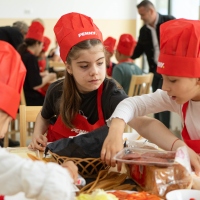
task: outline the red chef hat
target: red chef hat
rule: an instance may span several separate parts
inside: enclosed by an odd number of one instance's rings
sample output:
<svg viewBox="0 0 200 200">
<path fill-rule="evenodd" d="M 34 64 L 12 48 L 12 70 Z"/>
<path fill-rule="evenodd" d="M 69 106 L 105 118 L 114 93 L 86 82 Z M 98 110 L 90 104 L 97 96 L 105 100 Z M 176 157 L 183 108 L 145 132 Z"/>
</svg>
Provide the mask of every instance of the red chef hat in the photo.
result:
<svg viewBox="0 0 200 200">
<path fill-rule="evenodd" d="M 43 47 L 42 51 L 45 52 L 46 52 L 51 42 L 51 41 L 48 37 L 44 36 L 43 41 Z"/>
<path fill-rule="evenodd" d="M 43 42 L 43 37 L 44 29 L 43 25 L 39 22 L 37 21 L 33 21 L 28 30 L 27 35 L 26 33 L 26 38 L 28 38 L 38 40 L 38 41 Z"/>
<path fill-rule="evenodd" d="M 117 50 L 120 51 L 118 52 L 127 56 L 131 56 L 133 53 L 135 47 L 137 43 L 133 37 L 132 35 L 128 34 L 122 34 L 120 37 L 117 47 Z"/>
<path fill-rule="evenodd" d="M 60 56 L 65 63 L 66 59 L 66 58 L 71 48 L 78 43 L 85 40 L 94 39 L 98 39 L 102 41 L 103 44 L 102 35 L 102 34 L 98 28 L 93 22 L 93 20 L 89 17 L 85 15 L 78 13 L 73 12 L 64 15 L 59 19 L 54 28 L 54 30 L 58 44 L 60 48 Z"/>
<path fill-rule="evenodd" d="M 171 20 L 161 25 L 160 32 L 160 55 L 158 61 L 157 73 L 168 75 L 171 76 L 192 77 L 195 78 L 200 77 L 200 21 L 198 20 L 178 19 L 174 19 L 176 20 Z"/>
<path fill-rule="evenodd" d="M 109 38 L 105 39 L 103 43 L 107 51 L 111 53 L 114 53 L 116 41 L 116 39 L 112 37 L 107 37 Z"/>
<path fill-rule="evenodd" d="M 26 69 L 21 59 L 21 57 L 17 51 L 8 43 L 4 41 L 0 41 L 0 95 L 0 109 L 4 111 L 8 114 L 13 118 L 15 118 L 19 106 L 20 100 L 20 93 L 23 86 L 26 73 Z"/>
</svg>

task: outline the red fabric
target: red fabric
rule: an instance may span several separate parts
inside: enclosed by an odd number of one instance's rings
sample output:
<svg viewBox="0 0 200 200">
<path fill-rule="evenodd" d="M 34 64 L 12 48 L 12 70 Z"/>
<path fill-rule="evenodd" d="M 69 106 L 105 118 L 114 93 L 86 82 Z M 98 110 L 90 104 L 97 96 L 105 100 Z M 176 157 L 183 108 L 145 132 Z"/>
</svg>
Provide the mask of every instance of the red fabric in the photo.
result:
<svg viewBox="0 0 200 200">
<path fill-rule="evenodd" d="M 34 21 L 30 26 L 26 35 L 26 38 L 34 39 L 39 41 L 42 42 L 43 42 L 43 37 L 44 29 L 43 25 L 39 22 L 38 21 Z"/>
<path fill-rule="evenodd" d="M 105 39 L 103 43 L 107 51 L 111 53 L 112 54 L 113 54 L 115 49 L 116 39 L 112 37 L 109 37 Z"/>
<path fill-rule="evenodd" d="M 0 97 L 0 109 L 6 112 L 7 113 L 14 119 L 16 116 L 20 101 L 20 94 L 23 86 L 26 73 L 26 69 L 21 59 L 21 57 L 18 53 L 9 43 L 2 41 L 0 41 L 0 92 L 1 90 Z"/>
<path fill-rule="evenodd" d="M 64 15 L 59 19 L 54 28 L 54 30 L 58 44 L 60 47 L 60 55 L 64 63 L 66 60 L 66 58 L 71 48 L 78 43 L 85 40 L 94 39 L 98 39 L 103 42 L 102 38 L 102 34 L 98 28 L 93 22 L 93 20 L 89 17 L 85 15 L 73 12 Z"/>
<path fill-rule="evenodd" d="M 118 52 L 127 56 L 131 56 L 133 53 L 135 47 L 137 43 L 133 37 L 132 35 L 128 34 L 122 34 L 120 37 L 117 47 Z"/>
<path fill-rule="evenodd" d="M 0 194 L 0 200 L 4 200 L 4 196 L 1 196 Z"/>
<path fill-rule="evenodd" d="M 158 61 L 157 73 L 168 75 L 171 76 L 175 76 L 199 78 L 200 76 L 200 20 L 175 19 L 164 23 L 160 27 L 160 55 Z"/>
<path fill-rule="evenodd" d="M 48 88 L 50 84 L 48 83 L 41 88 L 37 89 L 38 93 L 39 92 L 44 96 L 45 96 Z"/>
<path fill-rule="evenodd" d="M 38 60 L 38 63 L 40 72 L 44 72 L 46 67 L 46 58 L 42 58 L 41 60 Z"/>
<path fill-rule="evenodd" d="M 112 76 L 112 71 L 113 69 L 112 62 L 110 62 L 108 68 L 107 66 L 106 71 L 108 76 Z"/>
<path fill-rule="evenodd" d="M 95 124 L 91 125 L 83 115 L 77 114 L 75 118 L 72 123 L 74 124 L 75 128 L 76 129 L 85 131 L 89 132 L 94 130 L 104 125 L 105 123 L 101 105 L 101 99 L 103 88 L 103 84 L 99 87 L 98 92 L 97 99 L 98 115 L 99 119 Z M 73 131 L 71 128 L 66 127 L 62 121 L 60 116 L 59 116 L 55 124 L 49 126 L 47 137 L 48 138 L 48 142 L 52 142 L 58 140 L 62 138 L 67 138 L 71 136 L 75 136 L 79 133 Z"/>
<path fill-rule="evenodd" d="M 48 37 L 44 36 L 43 41 L 43 47 L 42 51 L 45 52 L 47 51 L 49 46 L 51 42 L 51 41 Z"/>
<path fill-rule="evenodd" d="M 184 127 L 182 131 L 182 137 L 185 143 L 192 149 L 197 153 L 200 154 L 200 140 L 191 140 L 186 127 L 185 123 L 186 113 L 188 105 L 188 102 L 186 102 L 183 106 L 182 110 L 184 119 Z"/>
</svg>

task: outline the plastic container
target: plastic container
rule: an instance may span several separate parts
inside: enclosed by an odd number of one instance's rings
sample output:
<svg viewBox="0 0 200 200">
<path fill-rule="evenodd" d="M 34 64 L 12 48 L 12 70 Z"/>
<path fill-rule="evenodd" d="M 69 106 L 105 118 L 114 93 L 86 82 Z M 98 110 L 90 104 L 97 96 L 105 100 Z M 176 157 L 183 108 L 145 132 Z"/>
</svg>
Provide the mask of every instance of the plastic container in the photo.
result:
<svg viewBox="0 0 200 200">
<path fill-rule="evenodd" d="M 174 161 L 176 152 L 168 151 L 157 150 L 153 150 L 148 148 L 142 148 L 129 147 L 125 148 L 119 152 L 114 156 L 114 159 L 120 162 L 122 162 L 128 164 L 146 165 L 163 166 L 170 166 L 175 164 L 175 162 Z"/>
<path fill-rule="evenodd" d="M 166 198 L 168 200 L 199 200 L 200 198 L 200 190 L 186 189 L 179 189 L 181 190 L 177 190 L 169 191 L 171 192 L 167 193 Z"/>
</svg>

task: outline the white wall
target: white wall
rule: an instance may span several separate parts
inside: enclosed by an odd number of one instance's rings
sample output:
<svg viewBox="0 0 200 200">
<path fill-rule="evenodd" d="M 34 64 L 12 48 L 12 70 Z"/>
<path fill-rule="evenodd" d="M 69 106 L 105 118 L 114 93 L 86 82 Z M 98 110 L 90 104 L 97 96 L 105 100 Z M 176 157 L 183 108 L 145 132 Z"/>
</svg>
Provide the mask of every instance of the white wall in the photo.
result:
<svg viewBox="0 0 200 200">
<path fill-rule="evenodd" d="M 197 0 L 172 0 L 171 3 L 171 13 L 174 17 L 178 18 L 182 18 L 198 20 L 199 18 L 199 8 L 200 2 Z"/>
<path fill-rule="evenodd" d="M 45 18 L 58 18 L 62 15 L 69 12 L 79 12 L 87 15 L 95 19 L 135 19 L 137 13 L 136 6 L 136 0 L 77 0 L 21 0 L 0 0 L 0 18 L 38 18 L 36 17 Z"/>
</svg>

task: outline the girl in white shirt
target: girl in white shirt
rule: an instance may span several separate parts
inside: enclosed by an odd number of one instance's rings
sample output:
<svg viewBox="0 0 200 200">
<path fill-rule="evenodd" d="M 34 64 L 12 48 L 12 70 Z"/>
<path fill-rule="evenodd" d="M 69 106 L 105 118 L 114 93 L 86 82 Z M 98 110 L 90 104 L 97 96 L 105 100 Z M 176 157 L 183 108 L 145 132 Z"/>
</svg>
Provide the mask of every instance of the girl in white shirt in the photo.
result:
<svg viewBox="0 0 200 200">
<path fill-rule="evenodd" d="M 185 145 L 184 142 L 191 148 L 188 148 L 192 165 L 195 169 L 196 173 L 200 175 L 200 156 L 193 152 L 200 153 L 200 119 L 199 115 L 200 111 L 200 42 L 199 38 L 200 30 L 200 24 L 199 20 L 176 19 L 167 22 L 161 25 L 160 35 L 161 39 L 160 46 L 160 53 L 157 71 L 158 73 L 162 74 L 163 80 L 163 84 L 162 89 L 150 94 L 128 98 L 119 103 L 115 111 L 107 122 L 110 127 L 108 136 L 105 141 L 102 150 L 102 159 L 109 163 L 114 163 L 112 156 L 119 150 L 116 148 L 118 140 L 114 139 L 114 135 L 120 135 L 123 131 L 123 129 L 126 123 L 132 125 L 135 117 L 142 116 L 151 113 L 155 113 L 165 111 L 170 111 L 178 113 L 181 116 L 183 124 L 182 137 L 184 141 L 176 139 L 173 142 L 170 135 L 165 135 L 162 131 L 158 134 L 149 129 L 149 135 L 142 135 L 166 150 L 175 150 L 179 147 Z"/>
</svg>

